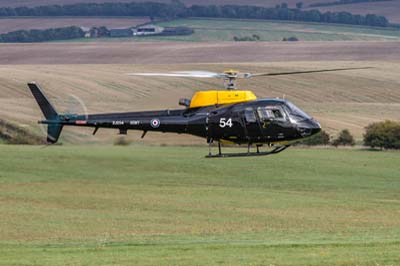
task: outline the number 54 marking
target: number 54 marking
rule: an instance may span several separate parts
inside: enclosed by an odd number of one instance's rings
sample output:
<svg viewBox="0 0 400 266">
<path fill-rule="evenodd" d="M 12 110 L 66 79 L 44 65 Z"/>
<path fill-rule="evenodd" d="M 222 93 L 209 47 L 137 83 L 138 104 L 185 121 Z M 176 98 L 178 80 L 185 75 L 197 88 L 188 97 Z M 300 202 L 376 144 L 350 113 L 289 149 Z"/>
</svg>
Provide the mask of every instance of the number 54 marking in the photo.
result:
<svg viewBox="0 0 400 266">
<path fill-rule="evenodd" d="M 225 118 L 220 118 L 220 122 L 219 125 L 221 128 L 225 128 L 227 126 L 231 128 L 233 126 L 232 119 L 232 118 L 227 119 Z"/>
</svg>

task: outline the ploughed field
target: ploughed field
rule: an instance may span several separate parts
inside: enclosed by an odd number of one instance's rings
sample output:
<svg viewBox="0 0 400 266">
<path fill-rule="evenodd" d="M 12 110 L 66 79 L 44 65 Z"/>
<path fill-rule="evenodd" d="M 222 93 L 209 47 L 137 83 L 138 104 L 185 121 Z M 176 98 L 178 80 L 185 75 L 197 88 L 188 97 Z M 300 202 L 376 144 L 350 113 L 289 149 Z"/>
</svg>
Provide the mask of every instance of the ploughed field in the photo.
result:
<svg viewBox="0 0 400 266">
<path fill-rule="evenodd" d="M 387 119 L 400 120 L 400 64 L 396 62 L 362 61 L 358 62 L 344 61 L 325 61 L 303 62 L 296 62 L 209 64 L 134 65 L 4 65 L 0 67 L 0 81 L 2 89 L 0 91 L 0 117 L 29 129 L 38 134 L 43 134 L 36 121 L 43 117 L 26 84 L 27 82 L 36 81 L 44 90 L 60 113 L 94 113 L 173 109 L 178 107 L 178 100 L 183 97 L 190 98 L 195 91 L 224 88 L 221 80 L 205 79 L 163 78 L 133 77 L 124 74 L 131 72 L 155 72 L 197 70 L 222 71 L 233 68 L 245 72 L 273 72 L 351 67 L 374 67 L 369 69 L 324 73 L 258 78 L 247 80 L 239 80 L 239 88 L 252 90 L 259 98 L 274 97 L 287 98 L 321 122 L 323 129 L 334 135 L 339 131 L 346 128 L 360 141 L 365 128 L 369 123 Z M 74 129 L 66 128 L 62 134 L 62 141 L 75 143 L 88 142 L 113 142 L 117 134 L 116 130 L 101 129 L 96 136 L 92 136 L 92 129 Z M 130 131 L 129 135 L 132 140 L 142 143 L 163 144 L 205 144 L 205 140 L 183 135 L 148 133 L 144 140 L 140 139 L 141 132 Z"/>
<path fill-rule="evenodd" d="M 4 65 L 23 64 L 109 64 L 164 64 L 217 63 L 223 62 L 235 65 L 247 62 L 270 62 L 281 61 L 285 62 L 296 61 L 365 61 L 369 60 L 378 61 L 400 61 L 400 41 L 371 41 L 367 42 L 361 41 L 308 42 L 172 42 L 143 42 L 121 41 L 117 38 L 117 41 L 105 42 L 38 43 L 32 44 L 0 44 L 0 64 Z"/>
<path fill-rule="evenodd" d="M 399 241 L 400 233 L 400 190 L 399 167 L 400 153 L 338 149 L 290 149 L 276 156 L 252 158 L 204 159 L 207 148 L 152 147 L 135 145 L 128 147 L 96 146 L 53 146 L 48 148 L 0 145 L 0 250 L 0 265 L 230 265 L 400 265 Z"/>
</svg>

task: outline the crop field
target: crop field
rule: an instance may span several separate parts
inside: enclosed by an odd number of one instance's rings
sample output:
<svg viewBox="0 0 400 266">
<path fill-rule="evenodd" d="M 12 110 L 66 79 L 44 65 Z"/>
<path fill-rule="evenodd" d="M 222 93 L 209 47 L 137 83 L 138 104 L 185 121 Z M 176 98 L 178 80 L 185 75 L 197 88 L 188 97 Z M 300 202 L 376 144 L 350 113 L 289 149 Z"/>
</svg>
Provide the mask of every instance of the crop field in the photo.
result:
<svg viewBox="0 0 400 266">
<path fill-rule="evenodd" d="M 135 145 L 130 147 L 94 146 L 55 146 L 48 148 L 0 145 L 0 251 L 0 265 L 230 265 L 400 265 L 400 213 L 398 208 L 400 200 L 400 153 L 339 149 L 290 149 L 276 156 L 257 158 L 205 159 L 207 148 L 153 147 Z"/>
<path fill-rule="evenodd" d="M 74 26 L 85 27 L 89 28 L 95 26 L 105 26 L 111 28 L 118 28 L 131 27 L 148 22 L 147 18 L 130 17 L 118 18 L 106 18 L 102 17 L 90 18 L 81 17 L 83 18 L 63 17 L 56 17 L 38 18 L 27 17 L 23 18 L 0 18 L 0 33 L 5 33 L 18 30 L 40 29 L 57 28 L 61 27 Z"/>
<path fill-rule="evenodd" d="M 2 89 L 0 91 L 0 116 L 4 119 L 15 122 L 40 134 L 40 127 L 35 123 L 43 116 L 25 84 L 30 81 L 35 81 L 40 84 L 60 112 L 75 113 L 85 112 L 84 104 L 89 113 L 117 112 L 141 110 L 158 110 L 179 108 L 178 101 L 182 97 L 190 98 L 196 90 L 221 88 L 222 84 L 220 80 L 196 79 L 131 77 L 124 74 L 131 72 L 200 70 L 221 71 L 232 68 L 242 71 L 259 72 L 269 72 L 348 67 L 374 67 L 368 69 L 306 75 L 288 76 L 243 80 L 239 82 L 240 88 L 253 90 L 258 97 L 284 97 L 290 100 L 320 121 L 324 129 L 334 135 L 339 131 L 346 128 L 350 130 L 360 142 L 365 126 L 372 122 L 388 119 L 400 120 L 400 64 L 396 62 L 366 62 L 322 61 L 318 62 L 291 62 L 224 64 L 129 65 L 16 65 L 0 67 L 0 80 Z M 91 130 L 80 129 L 72 130 L 67 128 L 62 135 L 64 141 L 78 143 L 82 141 L 97 142 L 113 142 L 116 134 L 115 130 L 100 130 L 97 136 L 91 136 Z M 150 133 L 144 140 L 139 140 L 141 132 L 131 132 L 132 139 L 136 141 L 159 144 L 205 144 L 205 140 L 183 136 Z"/>
<path fill-rule="evenodd" d="M 185 26 L 193 28 L 196 32 L 192 35 L 188 36 L 158 37 L 149 37 L 145 39 L 185 41 L 232 41 L 235 36 L 240 37 L 251 36 L 254 34 L 260 36 L 260 41 L 280 41 L 284 38 L 295 36 L 300 40 L 305 41 L 366 41 L 389 40 L 400 40 L 400 30 L 396 29 L 383 29 L 366 27 L 322 24 L 314 23 L 300 23 L 264 21 L 238 20 L 228 20 L 222 19 L 215 20 L 209 19 L 205 20 L 197 19 L 184 19 L 160 24 L 163 26 L 171 26 L 169 27 Z"/>
</svg>

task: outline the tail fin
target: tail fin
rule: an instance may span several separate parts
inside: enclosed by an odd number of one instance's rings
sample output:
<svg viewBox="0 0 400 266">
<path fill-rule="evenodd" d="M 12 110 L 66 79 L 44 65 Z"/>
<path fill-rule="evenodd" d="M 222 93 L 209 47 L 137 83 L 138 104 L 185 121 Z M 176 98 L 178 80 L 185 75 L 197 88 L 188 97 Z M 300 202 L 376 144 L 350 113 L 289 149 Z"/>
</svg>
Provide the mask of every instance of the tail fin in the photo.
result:
<svg viewBox="0 0 400 266">
<path fill-rule="evenodd" d="M 30 89 L 40 108 L 44 115 L 47 120 L 55 120 L 58 116 L 57 112 L 45 96 L 40 88 L 37 84 L 32 82 L 33 83 L 28 83 L 28 86 Z"/>
<path fill-rule="evenodd" d="M 35 83 L 27 83 L 30 89 L 42 112 L 46 119 L 46 121 L 41 122 L 47 124 L 48 124 L 47 137 L 47 142 L 53 144 L 57 142 L 61 133 L 63 127 L 60 122 L 60 118 L 58 114 L 55 109 L 43 93 L 39 86 Z"/>
</svg>

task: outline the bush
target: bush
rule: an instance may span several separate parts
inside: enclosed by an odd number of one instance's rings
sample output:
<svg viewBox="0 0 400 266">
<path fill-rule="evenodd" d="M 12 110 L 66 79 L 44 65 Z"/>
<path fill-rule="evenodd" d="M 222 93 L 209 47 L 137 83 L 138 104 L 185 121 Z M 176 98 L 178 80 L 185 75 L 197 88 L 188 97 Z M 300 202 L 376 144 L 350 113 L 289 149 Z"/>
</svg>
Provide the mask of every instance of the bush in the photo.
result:
<svg viewBox="0 0 400 266">
<path fill-rule="evenodd" d="M 43 138 L 36 135 L 27 130 L 16 125 L 10 123 L 6 121 L 0 120 L 0 143 L 5 144 L 15 144 L 36 145 L 40 145 L 45 144 L 45 142 Z"/>
<path fill-rule="evenodd" d="M 127 139 L 127 137 L 122 135 L 118 137 L 117 137 L 114 142 L 114 145 L 119 146 L 127 146 L 131 144 L 131 141 Z"/>
<path fill-rule="evenodd" d="M 259 35 L 255 34 L 251 35 L 253 36 L 248 36 L 240 37 L 234 36 L 233 39 L 235 41 L 258 41 L 262 38 Z"/>
<path fill-rule="evenodd" d="M 310 146 L 323 145 L 329 145 L 330 143 L 330 136 L 327 132 L 323 131 L 321 131 L 321 132 L 303 140 L 299 142 L 297 144 Z"/>
<path fill-rule="evenodd" d="M 364 146 L 368 146 L 373 148 L 378 147 L 381 149 L 400 149 L 400 122 L 391 121 L 387 120 L 388 121 L 373 123 L 366 127 L 366 131 L 364 135 Z"/>
<path fill-rule="evenodd" d="M 281 40 L 283 41 L 299 41 L 299 39 L 297 37 L 293 36 L 292 37 L 286 38 L 286 37 Z"/>
<path fill-rule="evenodd" d="M 354 138 L 349 131 L 350 130 L 344 129 L 339 134 L 338 138 L 334 139 L 332 143 L 332 145 L 336 147 L 341 145 L 344 146 L 348 146 L 346 145 L 353 146 L 355 145 L 355 141 Z"/>
</svg>

